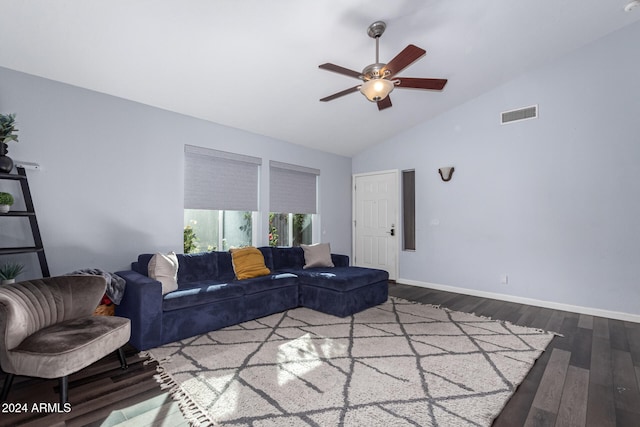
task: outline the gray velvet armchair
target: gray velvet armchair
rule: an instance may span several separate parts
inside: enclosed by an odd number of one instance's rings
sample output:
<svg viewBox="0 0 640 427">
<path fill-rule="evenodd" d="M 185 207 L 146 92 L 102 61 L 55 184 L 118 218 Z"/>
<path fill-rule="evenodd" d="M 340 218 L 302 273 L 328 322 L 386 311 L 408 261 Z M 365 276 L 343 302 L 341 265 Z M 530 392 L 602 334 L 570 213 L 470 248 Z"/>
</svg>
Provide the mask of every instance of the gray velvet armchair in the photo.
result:
<svg viewBox="0 0 640 427">
<path fill-rule="evenodd" d="M 61 276 L 0 286 L 0 366 L 7 375 L 0 397 L 0 401 L 5 401 L 15 375 L 60 379 L 60 400 L 62 404 L 67 403 L 68 389 L 68 376 L 95 362 L 112 352 L 117 351 L 123 370 L 127 367 L 122 348 L 130 339 L 130 320 L 122 317 L 92 315 L 106 289 L 106 280 L 100 276 Z"/>
</svg>

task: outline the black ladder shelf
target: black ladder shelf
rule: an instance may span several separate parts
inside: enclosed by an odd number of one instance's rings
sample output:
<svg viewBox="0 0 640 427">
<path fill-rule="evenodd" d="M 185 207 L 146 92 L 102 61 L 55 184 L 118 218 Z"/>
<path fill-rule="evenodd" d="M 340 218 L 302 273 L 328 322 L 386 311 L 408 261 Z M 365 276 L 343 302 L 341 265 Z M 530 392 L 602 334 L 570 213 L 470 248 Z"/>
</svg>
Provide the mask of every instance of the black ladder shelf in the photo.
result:
<svg viewBox="0 0 640 427">
<path fill-rule="evenodd" d="M 5 217 L 28 217 L 33 236 L 34 246 L 5 248 L 0 248 L 0 255 L 32 253 L 37 253 L 43 278 L 51 276 L 50 274 L 45 254 L 43 245 L 31 194 L 25 170 L 23 167 L 16 167 L 18 174 L 0 173 L 0 180 L 19 180 L 26 207 L 26 211 L 11 211 L 7 213 L 0 213 L 0 218 Z"/>
</svg>

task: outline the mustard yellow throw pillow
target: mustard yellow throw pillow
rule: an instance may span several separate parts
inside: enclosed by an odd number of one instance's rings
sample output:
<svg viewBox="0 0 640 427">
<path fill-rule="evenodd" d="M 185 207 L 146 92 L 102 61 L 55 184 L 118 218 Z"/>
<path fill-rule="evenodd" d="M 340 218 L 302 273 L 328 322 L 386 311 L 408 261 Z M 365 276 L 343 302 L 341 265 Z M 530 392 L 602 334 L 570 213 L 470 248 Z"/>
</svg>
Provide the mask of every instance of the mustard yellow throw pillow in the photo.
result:
<svg viewBox="0 0 640 427">
<path fill-rule="evenodd" d="M 244 247 L 246 248 L 230 249 L 234 271 L 238 280 L 258 277 L 270 274 L 270 270 L 266 267 L 263 254 L 260 250 L 254 247 Z"/>
</svg>

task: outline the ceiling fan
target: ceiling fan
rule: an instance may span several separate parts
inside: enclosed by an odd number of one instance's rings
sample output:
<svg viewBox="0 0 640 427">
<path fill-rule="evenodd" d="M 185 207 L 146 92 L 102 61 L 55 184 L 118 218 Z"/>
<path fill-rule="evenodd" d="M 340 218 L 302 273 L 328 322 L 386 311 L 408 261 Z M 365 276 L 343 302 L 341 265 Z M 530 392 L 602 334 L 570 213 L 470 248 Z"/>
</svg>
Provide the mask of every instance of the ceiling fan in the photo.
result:
<svg viewBox="0 0 640 427">
<path fill-rule="evenodd" d="M 365 67 L 361 73 L 331 63 L 319 64 L 319 68 L 362 80 L 361 84 L 320 99 L 323 103 L 354 92 L 359 91 L 371 102 L 376 102 L 379 110 L 383 110 L 392 106 L 389 94 L 395 87 L 432 90 L 442 90 L 447 82 L 447 79 L 395 77 L 395 75 L 426 54 L 426 51 L 412 44 L 409 45 L 397 55 L 387 64 L 379 63 L 379 39 L 386 29 L 386 22 L 376 21 L 368 27 L 368 35 L 376 40 L 376 62 Z"/>
</svg>

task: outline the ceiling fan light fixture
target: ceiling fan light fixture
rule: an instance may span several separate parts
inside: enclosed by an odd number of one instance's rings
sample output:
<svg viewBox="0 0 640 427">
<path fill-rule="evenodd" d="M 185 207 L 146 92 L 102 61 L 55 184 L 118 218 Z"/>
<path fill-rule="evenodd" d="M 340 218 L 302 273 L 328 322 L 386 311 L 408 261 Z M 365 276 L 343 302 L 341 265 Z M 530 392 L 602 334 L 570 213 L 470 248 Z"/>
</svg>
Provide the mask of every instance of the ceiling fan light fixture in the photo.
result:
<svg viewBox="0 0 640 427">
<path fill-rule="evenodd" d="M 377 102 L 386 98 L 395 86 L 394 82 L 386 79 L 380 78 L 372 79 L 365 82 L 359 87 L 359 91 L 371 102 Z"/>
</svg>

